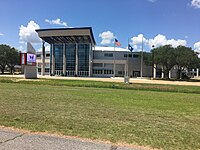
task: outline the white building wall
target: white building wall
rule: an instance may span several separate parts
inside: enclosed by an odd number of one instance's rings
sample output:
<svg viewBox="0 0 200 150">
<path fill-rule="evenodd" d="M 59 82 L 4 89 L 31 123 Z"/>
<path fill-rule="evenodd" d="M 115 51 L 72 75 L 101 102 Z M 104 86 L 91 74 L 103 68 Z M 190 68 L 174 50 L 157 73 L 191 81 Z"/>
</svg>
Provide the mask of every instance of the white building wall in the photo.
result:
<svg viewBox="0 0 200 150">
<path fill-rule="evenodd" d="M 120 76 L 122 77 L 124 76 L 126 71 L 128 70 L 128 75 L 131 77 L 139 77 L 140 75 L 140 67 L 141 60 L 140 62 L 139 52 L 134 52 L 132 53 L 125 49 L 119 48 L 115 48 L 115 52 L 113 47 L 95 47 L 92 54 L 93 54 L 92 59 L 92 68 L 93 72 L 91 76 L 98 77 L 111 77 L 113 76 L 114 64 L 116 65 L 115 70 L 116 68 L 116 76 Z M 143 76 L 146 77 L 151 77 L 152 75 L 152 67 L 150 66 L 146 66 L 143 62 Z M 49 57 L 45 57 L 45 65 L 46 71 L 49 69 L 50 71 L 50 55 Z M 40 74 L 40 70 L 42 61 L 41 57 L 37 57 L 37 64 L 38 74 Z M 109 54 L 113 56 L 111 57 L 105 57 L 105 54 Z M 133 57 L 125 57 L 125 55 L 129 55 L 129 54 Z M 95 66 L 95 64 L 102 64 L 102 66 Z M 47 75 L 50 75 L 49 71 L 44 73 Z M 47 51 L 46 50 L 46 54 L 48 55 L 51 53 Z M 41 51 L 36 54 L 41 55 Z"/>
</svg>

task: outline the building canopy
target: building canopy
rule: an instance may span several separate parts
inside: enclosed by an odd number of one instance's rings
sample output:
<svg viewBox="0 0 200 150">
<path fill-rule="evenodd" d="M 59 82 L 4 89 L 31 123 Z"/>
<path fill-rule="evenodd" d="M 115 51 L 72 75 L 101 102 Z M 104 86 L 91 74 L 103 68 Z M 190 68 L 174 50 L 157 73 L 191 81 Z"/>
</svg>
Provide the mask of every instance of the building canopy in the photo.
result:
<svg viewBox="0 0 200 150">
<path fill-rule="evenodd" d="M 41 39 L 50 44 L 63 43 L 91 43 L 92 45 L 96 45 L 96 43 L 93 35 L 92 28 L 90 27 L 83 27 L 81 28 L 64 28 L 46 29 L 37 29 L 36 31 Z"/>
</svg>

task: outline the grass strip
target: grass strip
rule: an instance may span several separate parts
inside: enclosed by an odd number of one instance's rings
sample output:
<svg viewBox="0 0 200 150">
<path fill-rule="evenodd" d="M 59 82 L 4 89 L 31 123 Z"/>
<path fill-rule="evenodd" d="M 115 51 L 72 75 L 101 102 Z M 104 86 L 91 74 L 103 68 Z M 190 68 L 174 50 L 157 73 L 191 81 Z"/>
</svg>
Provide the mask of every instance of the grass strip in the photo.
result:
<svg viewBox="0 0 200 150">
<path fill-rule="evenodd" d="M 149 146 L 156 148 L 160 148 L 168 150 L 181 149 L 200 149 L 200 130 L 199 126 L 200 122 L 200 94 L 185 93 L 138 90 L 112 89 L 114 88 L 100 88 L 103 83 L 87 81 L 77 81 L 77 84 L 71 81 L 69 86 L 69 81 L 51 80 L 35 80 L 35 82 L 31 81 L 16 82 L 5 81 L 0 83 L 0 125 L 9 126 L 36 131 L 47 131 L 53 133 L 60 133 L 65 135 L 78 136 L 80 137 L 108 141 L 115 143 L 125 143 Z M 96 87 L 77 87 L 87 82 L 90 84 L 97 84 Z M 192 92 L 194 87 L 189 87 Z"/>
<path fill-rule="evenodd" d="M 0 83 L 10 83 L 27 84 L 42 85 L 61 86 L 79 87 L 83 87 L 102 88 L 123 89 L 130 90 L 141 90 L 148 91 L 167 92 L 186 93 L 200 94 L 200 87 L 198 86 L 194 86 L 174 85 L 170 85 L 156 84 L 136 83 L 128 84 L 117 82 L 111 82 L 93 81 L 75 80 L 71 80 L 43 79 L 38 79 L 26 80 L 18 78 L 13 78 L 3 77 L 5 78 L 0 78 Z"/>
</svg>

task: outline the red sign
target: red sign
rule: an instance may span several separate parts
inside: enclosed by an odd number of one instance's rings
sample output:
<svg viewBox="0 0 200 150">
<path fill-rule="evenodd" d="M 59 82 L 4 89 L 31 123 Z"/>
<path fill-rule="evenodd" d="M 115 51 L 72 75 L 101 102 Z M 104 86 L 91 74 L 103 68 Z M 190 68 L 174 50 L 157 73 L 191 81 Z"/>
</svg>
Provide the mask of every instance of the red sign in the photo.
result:
<svg viewBox="0 0 200 150">
<path fill-rule="evenodd" d="M 36 55 L 35 54 L 27 53 L 20 53 L 20 64 L 23 65 L 29 65 L 36 66 Z"/>
<path fill-rule="evenodd" d="M 20 53 L 20 64 L 22 65 L 26 65 L 27 63 L 27 53 Z"/>
</svg>

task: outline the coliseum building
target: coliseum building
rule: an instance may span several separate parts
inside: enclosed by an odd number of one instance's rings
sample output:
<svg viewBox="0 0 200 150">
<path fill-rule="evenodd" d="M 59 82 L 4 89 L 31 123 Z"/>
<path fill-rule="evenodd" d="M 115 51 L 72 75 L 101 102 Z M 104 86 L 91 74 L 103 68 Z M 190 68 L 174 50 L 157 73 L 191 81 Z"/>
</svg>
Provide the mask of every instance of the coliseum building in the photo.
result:
<svg viewBox="0 0 200 150">
<path fill-rule="evenodd" d="M 39 36 L 43 41 L 42 52 L 37 52 L 37 68 L 38 74 L 45 75 L 49 75 L 68 76 L 91 77 L 122 77 L 126 76 L 135 77 L 152 77 L 154 78 L 159 77 L 163 77 L 164 75 L 161 68 L 157 70 L 151 66 L 146 66 L 142 60 L 141 62 L 140 52 L 131 52 L 127 49 L 116 47 L 102 47 L 96 46 L 96 44 L 91 27 L 84 27 L 82 28 L 68 28 L 46 29 L 42 29 L 36 30 Z M 50 51 L 45 51 L 45 42 L 50 44 Z M 174 77 L 176 73 L 175 69 L 170 70 L 170 77 Z M 197 76 L 200 70 L 196 70 Z M 195 70 L 192 71 L 195 73 Z"/>
</svg>

